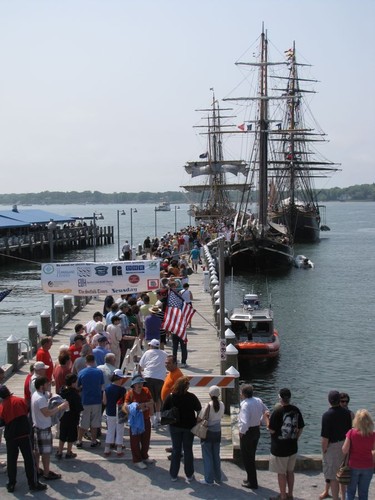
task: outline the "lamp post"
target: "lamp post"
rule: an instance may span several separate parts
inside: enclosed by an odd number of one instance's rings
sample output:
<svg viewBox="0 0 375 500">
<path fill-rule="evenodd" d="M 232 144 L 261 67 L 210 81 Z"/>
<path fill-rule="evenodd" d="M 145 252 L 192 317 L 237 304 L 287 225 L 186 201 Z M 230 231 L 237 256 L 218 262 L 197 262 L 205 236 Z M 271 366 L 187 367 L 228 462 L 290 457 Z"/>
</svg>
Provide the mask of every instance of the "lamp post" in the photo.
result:
<svg viewBox="0 0 375 500">
<path fill-rule="evenodd" d="M 56 228 L 56 222 L 52 219 L 50 219 L 50 221 L 47 226 L 48 228 L 49 242 L 50 260 L 51 264 L 54 260 L 53 249 L 54 240 L 53 242 L 54 235 L 54 231 Z M 56 315 L 54 298 L 54 294 L 51 294 L 51 334 L 55 333 Z"/>
<path fill-rule="evenodd" d="M 176 206 L 175 204 L 174 209 L 174 216 L 175 234 L 177 233 L 177 210 L 181 209 L 180 208 L 180 206 Z"/>
<path fill-rule="evenodd" d="M 131 254 L 131 258 L 133 261 L 133 212 L 135 213 L 139 212 L 137 210 L 137 208 L 130 208 L 130 226 L 131 234 L 130 238 Z"/>
<path fill-rule="evenodd" d="M 117 244 L 118 248 L 118 259 L 120 259 L 120 225 L 119 221 L 120 215 L 126 215 L 126 212 L 123 210 L 117 210 L 117 232 L 118 240 Z"/>
<path fill-rule="evenodd" d="M 157 208 L 155 205 L 154 210 L 154 218 L 155 234 L 155 239 L 157 236 Z"/>
<path fill-rule="evenodd" d="M 96 237 L 97 239 L 96 228 L 96 220 L 103 220 L 104 218 L 101 212 L 98 214 L 94 212 L 93 215 L 92 220 L 93 218 L 93 242 L 94 258 L 94 262 L 96 262 L 96 246 L 97 242 Z"/>
</svg>

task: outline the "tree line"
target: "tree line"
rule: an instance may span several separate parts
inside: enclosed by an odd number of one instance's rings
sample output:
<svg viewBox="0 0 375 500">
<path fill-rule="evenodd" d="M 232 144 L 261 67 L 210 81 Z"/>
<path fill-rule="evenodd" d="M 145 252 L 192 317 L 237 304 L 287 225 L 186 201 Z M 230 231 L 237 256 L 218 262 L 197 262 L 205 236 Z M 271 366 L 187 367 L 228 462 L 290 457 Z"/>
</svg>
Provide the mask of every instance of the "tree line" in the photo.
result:
<svg viewBox="0 0 375 500">
<path fill-rule="evenodd" d="M 0 204 L 5 205 L 11 205 L 15 204 L 20 205 L 79 204 L 141 204 L 152 203 L 157 204 L 163 201 L 167 201 L 173 204 L 184 203 L 192 203 L 200 201 L 201 195 L 194 193 L 187 193 L 179 191 L 153 192 L 125 193 L 127 192 L 113 193 L 104 193 L 97 191 L 84 191 L 80 192 L 76 191 L 63 192 L 59 191 L 44 191 L 39 193 L 22 193 L 0 194 Z M 336 201 L 375 201 L 375 183 L 369 184 L 355 185 L 343 188 L 336 187 L 329 189 L 323 189 L 316 192 L 319 202 Z"/>
</svg>

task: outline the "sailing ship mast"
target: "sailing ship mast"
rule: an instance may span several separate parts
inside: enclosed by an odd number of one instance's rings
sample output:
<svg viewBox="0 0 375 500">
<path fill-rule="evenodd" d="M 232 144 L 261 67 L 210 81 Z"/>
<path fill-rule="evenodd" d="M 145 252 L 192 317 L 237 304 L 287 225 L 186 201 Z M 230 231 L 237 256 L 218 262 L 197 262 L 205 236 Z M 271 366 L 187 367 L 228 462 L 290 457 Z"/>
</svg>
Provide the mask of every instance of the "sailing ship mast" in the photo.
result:
<svg viewBox="0 0 375 500">
<path fill-rule="evenodd" d="M 223 124 L 223 119 L 234 118 L 231 116 L 221 114 L 224 111 L 231 111 L 230 107 L 221 110 L 213 92 L 212 106 L 208 109 L 200 109 L 196 111 L 208 113 L 206 117 L 207 125 L 199 125 L 194 128 L 203 128 L 206 130 L 201 135 L 207 135 L 208 144 L 206 153 L 200 154 L 200 161 L 187 162 L 185 169 L 188 174 L 193 178 L 200 176 L 205 177 L 205 183 L 203 184 L 180 186 L 190 192 L 198 192 L 202 193 L 202 197 L 200 206 L 193 206 L 193 215 L 198 219 L 216 219 L 233 215 L 235 211 L 230 198 L 229 191 L 234 190 L 242 190 L 245 185 L 244 183 L 227 183 L 227 174 L 231 174 L 237 176 L 240 174 L 246 176 L 247 172 L 247 163 L 241 160 L 231 160 L 224 158 L 223 143 L 223 128 L 228 127 L 233 127 L 233 125 Z"/>
<path fill-rule="evenodd" d="M 286 88 L 282 90 L 285 99 L 285 108 L 284 119 L 272 140 L 280 143 L 278 158 L 274 161 L 275 169 L 274 179 L 277 184 L 278 199 L 274 200 L 270 215 L 271 219 L 277 221 L 282 220 L 286 221 L 296 241 L 315 241 L 319 239 L 320 214 L 317 196 L 314 188 L 313 179 L 317 177 L 327 177 L 330 173 L 338 170 L 333 162 L 315 157 L 317 154 L 310 145 L 315 142 L 325 142 L 324 133 L 306 126 L 304 114 L 305 103 L 304 94 L 315 93 L 314 90 L 302 89 L 299 82 L 309 83 L 317 81 L 311 79 L 299 78 L 298 67 L 310 65 L 297 63 L 295 45 L 293 41 L 293 48 L 285 51 L 289 70 L 288 76 L 278 76 L 278 78 L 287 80 Z"/>
<path fill-rule="evenodd" d="M 247 204 L 241 208 L 236 220 L 241 222 L 236 228 L 237 239 L 232 245 L 230 251 L 231 261 L 234 266 L 246 268 L 254 267 L 268 269 L 275 267 L 290 267 L 293 259 L 293 243 L 287 227 L 280 224 L 274 224 L 269 221 L 268 210 L 269 202 L 268 189 L 269 151 L 270 144 L 269 135 L 273 132 L 270 130 L 269 105 L 270 100 L 284 98 L 268 95 L 268 66 L 272 65 L 285 64 L 285 62 L 268 62 L 268 40 L 263 28 L 260 40 L 260 60 L 256 62 L 238 62 L 239 65 L 255 66 L 259 68 L 257 94 L 253 97 L 228 98 L 224 101 L 256 101 L 258 105 L 257 119 L 255 124 L 253 148 L 250 162 L 254 172 L 258 169 L 258 213 L 255 217 L 247 211 Z"/>
</svg>

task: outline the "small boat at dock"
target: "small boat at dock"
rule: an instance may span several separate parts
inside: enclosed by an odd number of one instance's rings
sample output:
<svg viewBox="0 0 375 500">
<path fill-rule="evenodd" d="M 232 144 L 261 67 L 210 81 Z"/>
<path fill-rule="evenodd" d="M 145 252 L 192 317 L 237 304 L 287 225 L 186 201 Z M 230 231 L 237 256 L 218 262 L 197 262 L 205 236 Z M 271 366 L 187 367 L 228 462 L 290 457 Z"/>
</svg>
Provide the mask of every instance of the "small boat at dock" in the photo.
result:
<svg viewBox="0 0 375 500">
<path fill-rule="evenodd" d="M 261 364 L 277 359 L 280 349 L 280 342 L 278 332 L 274 327 L 273 314 L 271 308 L 262 308 L 260 304 L 259 295 L 251 293 L 244 296 L 242 307 L 238 308 L 234 308 L 230 317 L 231 325 L 231 329 L 236 336 L 235 346 L 238 352 L 239 363 L 250 365 Z"/>
<path fill-rule="evenodd" d="M 303 255 L 297 255 L 294 260 L 294 266 L 297 268 L 306 269 L 310 269 L 314 268 L 314 264 L 310 259 Z"/>
</svg>

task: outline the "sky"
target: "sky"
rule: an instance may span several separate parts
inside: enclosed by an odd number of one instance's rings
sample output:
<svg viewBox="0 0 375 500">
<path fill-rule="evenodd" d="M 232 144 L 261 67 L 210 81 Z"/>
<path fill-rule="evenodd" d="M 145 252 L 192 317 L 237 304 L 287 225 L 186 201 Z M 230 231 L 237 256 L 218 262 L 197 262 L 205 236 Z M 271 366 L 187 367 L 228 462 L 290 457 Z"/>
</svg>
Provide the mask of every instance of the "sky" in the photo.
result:
<svg viewBox="0 0 375 500">
<path fill-rule="evenodd" d="M 282 55 L 295 40 L 299 59 L 312 65 L 311 73 L 318 81 L 310 106 L 318 122 L 329 138 L 329 143 L 324 145 L 324 156 L 341 165 L 342 170 L 329 179 L 323 179 L 318 187 L 328 188 L 375 182 L 373 149 L 375 122 L 373 85 L 375 80 L 375 2 L 371 0 L 86 0 L 0 0 L 0 193 L 19 193 L 53 191 L 152 192 L 177 190 L 189 180 L 182 166 L 188 161 L 195 160 L 206 148 L 205 139 L 193 128 L 201 119 L 195 110 L 210 106 L 213 87 L 217 100 L 232 94 L 242 76 L 235 64 L 258 38 L 264 21 L 272 49 Z"/>
</svg>

